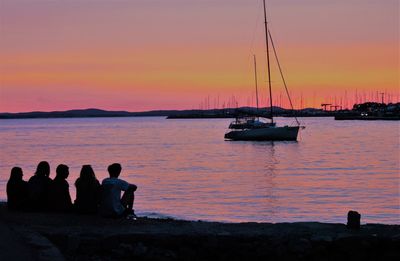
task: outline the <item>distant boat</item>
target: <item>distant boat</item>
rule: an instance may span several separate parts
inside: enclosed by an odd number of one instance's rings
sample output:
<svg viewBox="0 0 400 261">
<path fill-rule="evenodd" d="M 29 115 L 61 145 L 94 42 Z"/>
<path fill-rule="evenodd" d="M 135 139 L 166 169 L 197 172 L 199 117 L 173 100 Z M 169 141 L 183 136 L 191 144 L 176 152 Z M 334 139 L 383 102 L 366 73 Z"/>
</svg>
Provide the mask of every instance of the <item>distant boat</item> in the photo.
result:
<svg viewBox="0 0 400 261">
<path fill-rule="evenodd" d="M 230 124 L 229 128 L 233 130 L 225 134 L 225 139 L 232 140 L 257 141 L 296 141 L 298 134 L 300 128 L 305 128 L 300 125 L 299 120 L 296 119 L 297 126 L 288 126 L 278 127 L 274 121 L 273 116 L 272 91 L 271 82 L 270 62 L 269 51 L 269 41 L 270 39 L 278 66 L 292 109 L 293 109 L 292 103 L 281 68 L 274 45 L 271 34 L 268 29 L 265 0 L 263 0 L 265 31 L 266 40 L 267 58 L 268 80 L 270 103 L 270 116 L 256 117 L 250 114 L 237 117 L 235 121 Z M 258 111 L 258 99 L 257 78 L 256 61 L 254 56 L 255 73 L 256 89 L 257 109 Z M 260 118 L 270 119 L 270 122 L 261 121 Z"/>
<path fill-rule="evenodd" d="M 383 120 L 387 120 L 391 121 L 396 120 L 400 120 L 400 115 L 386 115 L 378 116 L 362 114 L 360 115 L 354 115 L 339 114 L 335 115 L 335 120 L 364 120 L 368 121 Z"/>
</svg>

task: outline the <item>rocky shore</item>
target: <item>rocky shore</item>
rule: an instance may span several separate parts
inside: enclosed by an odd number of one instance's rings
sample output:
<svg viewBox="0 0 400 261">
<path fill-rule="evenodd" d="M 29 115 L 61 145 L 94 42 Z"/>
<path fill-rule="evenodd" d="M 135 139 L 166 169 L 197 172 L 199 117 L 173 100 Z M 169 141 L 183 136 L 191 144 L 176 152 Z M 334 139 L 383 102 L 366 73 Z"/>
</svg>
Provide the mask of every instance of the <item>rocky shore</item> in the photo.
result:
<svg viewBox="0 0 400 261">
<path fill-rule="evenodd" d="M 0 207 L 0 245 L 13 243 L 9 252 L 0 253 L 0 258 L 5 255 L 12 256 L 13 250 L 17 256 L 23 249 L 25 257 L 29 255 L 33 260 L 400 260 L 400 225 L 365 224 L 359 230 L 348 230 L 344 224 L 331 224 L 311 222 L 269 224 L 271 223 L 223 223 L 141 218 L 137 220 L 115 219 L 107 219 L 95 216 L 82 216 L 74 214 L 34 213 L 23 213 L 9 212 L 3 203 Z"/>
</svg>

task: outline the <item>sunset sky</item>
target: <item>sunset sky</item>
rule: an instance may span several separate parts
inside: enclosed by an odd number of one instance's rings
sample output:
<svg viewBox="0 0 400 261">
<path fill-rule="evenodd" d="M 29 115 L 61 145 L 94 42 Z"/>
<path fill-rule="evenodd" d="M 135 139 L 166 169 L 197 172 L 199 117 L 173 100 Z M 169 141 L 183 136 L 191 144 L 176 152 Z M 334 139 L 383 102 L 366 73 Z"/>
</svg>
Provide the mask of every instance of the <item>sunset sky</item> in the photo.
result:
<svg viewBox="0 0 400 261">
<path fill-rule="evenodd" d="M 261 105 L 267 105 L 262 0 L 57 0 L 0 0 L 0 112 L 45 111 L 85 108 L 98 108 L 112 110 L 140 111 L 158 109 L 189 109 L 232 105 L 234 100 L 238 101 L 239 106 L 254 105 L 254 77 L 252 56 L 256 54 L 259 65 L 259 77 L 261 92 Z M 267 0 L 268 20 L 289 87 L 297 105 L 320 107 L 320 103 L 327 100 L 340 104 L 352 104 L 356 97 L 361 100 L 376 100 L 382 91 L 387 101 L 399 102 L 399 0 Z M 274 101 L 276 105 L 287 106 L 282 85 L 273 62 Z"/>
</svg>

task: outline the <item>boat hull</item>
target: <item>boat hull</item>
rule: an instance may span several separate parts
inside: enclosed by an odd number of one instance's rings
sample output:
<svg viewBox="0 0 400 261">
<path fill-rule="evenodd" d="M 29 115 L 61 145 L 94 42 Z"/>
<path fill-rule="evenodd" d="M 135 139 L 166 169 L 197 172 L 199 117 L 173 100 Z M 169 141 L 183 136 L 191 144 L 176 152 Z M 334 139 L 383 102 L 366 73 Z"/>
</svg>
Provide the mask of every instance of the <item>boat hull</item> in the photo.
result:
<svg viewBox="0 0 400 261">
<path fill-rule="evenodd" d="M 286 126 L 282 127 L 272 127 L 266 128 L 250 129 L 235 131 L 231 131 L 225 134 L 225 139 L 233 140 L 252 141 L 296 141 L 298 136 L 299 126 L 291 127 Z"/>
</svg>

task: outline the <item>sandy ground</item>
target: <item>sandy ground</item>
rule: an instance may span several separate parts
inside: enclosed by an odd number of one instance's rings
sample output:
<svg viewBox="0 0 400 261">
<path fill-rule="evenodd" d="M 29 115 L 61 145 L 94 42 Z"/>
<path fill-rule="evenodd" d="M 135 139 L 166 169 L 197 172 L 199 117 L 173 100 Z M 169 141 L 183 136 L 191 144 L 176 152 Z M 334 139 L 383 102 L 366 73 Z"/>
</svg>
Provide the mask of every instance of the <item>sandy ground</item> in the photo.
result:
<svg viewBox="0 0 400 261">
<path fill-rule="evenodd" d="M 219 260 L 265 260 L 265 258 L 276 260 L 336 260 L 340 259 L 363 260 L 400 260 L 400 225 L 366 224 L 359 231 L 348 230 L 344 224 L 331 224 L 311 222 L 269 224 L 271 223 L 224 223 L 150 219 L 141 217 L 137 221 L 122 219 L 107 219 L 96 216 L 85 216 L 73 214 L 33 213 L 23 213 L 9 212 L 3 204 L 0 208 L 0 245 L 4 245 L 5 241 L 13 243 L 9 247 L 14 251 L 0 251 L 0 260 L 8 260 L 14 256 L 19 260 L 35 259 L 40 260 L 146 260 L 208 260 L 212 258 Z"/>
</svg>

